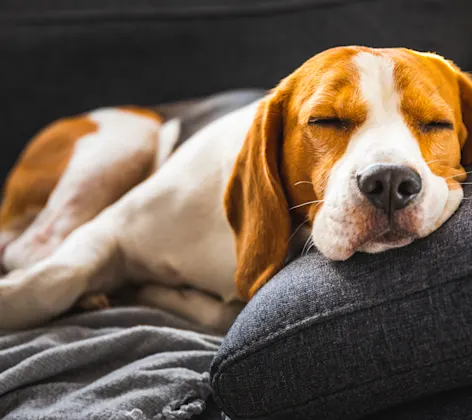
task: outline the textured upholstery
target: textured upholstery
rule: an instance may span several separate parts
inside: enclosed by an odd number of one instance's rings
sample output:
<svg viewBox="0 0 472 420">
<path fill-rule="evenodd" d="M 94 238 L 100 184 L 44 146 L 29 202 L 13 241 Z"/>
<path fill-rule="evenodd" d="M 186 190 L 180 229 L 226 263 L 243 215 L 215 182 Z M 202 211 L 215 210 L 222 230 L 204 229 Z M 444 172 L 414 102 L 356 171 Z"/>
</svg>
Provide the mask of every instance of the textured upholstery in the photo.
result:
<svg viewBox="0 0 472 420">
<path fill-rule="evenodd" d="M 228 334 L 213 364 L 212 375 L 216 400 L 232 420 L 245 419 L 272 420 L 298 419 L 351 420 L 401 403 L 449 389 L 472 384 L 472 222 L 472 201 L 466 200 L 455 215 L 440 229 L 428 237 L 409 246 L 377 255 L 357 254 L 347 262 L 332 262 L 315 252 L 290 264 L 263 287 L 243 311 Z M 466 196 L 472 196 L 472 188 L 467 184 Z M 384 413 L 378 420 L 386 418 Z"/>
</svg>

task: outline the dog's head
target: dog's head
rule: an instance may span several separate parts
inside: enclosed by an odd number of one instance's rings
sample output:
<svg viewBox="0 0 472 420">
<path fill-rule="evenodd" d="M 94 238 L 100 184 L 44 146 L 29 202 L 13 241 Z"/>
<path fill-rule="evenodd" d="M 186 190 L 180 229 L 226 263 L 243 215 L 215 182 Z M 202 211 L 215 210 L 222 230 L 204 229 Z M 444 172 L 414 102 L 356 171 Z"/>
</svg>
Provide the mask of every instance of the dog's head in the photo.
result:
<svg viewBox="0 0 472 420">
<path fill-rule="evenodd" d="M 453 214 L 464 197 L 460 183 L 466 176 L 463 165 L 472 162 L 472 81 L 453 64 L 439 56 L 402 49 L 372 49 L 360 47 L 339 47 L 316 55 L 285 79 L 261 103 L 234 168 L 225 197 L 228 219 L 235 233 L 238 262 L 236 280 L 241 295 L 247 300 L 284 264 L 293 223 L 308 222 L 313 242 L 322 253 L 333 260 L 345 260 L 357 251 L 378 252 L 405 245 L 432 232 Z"/>
</svg>

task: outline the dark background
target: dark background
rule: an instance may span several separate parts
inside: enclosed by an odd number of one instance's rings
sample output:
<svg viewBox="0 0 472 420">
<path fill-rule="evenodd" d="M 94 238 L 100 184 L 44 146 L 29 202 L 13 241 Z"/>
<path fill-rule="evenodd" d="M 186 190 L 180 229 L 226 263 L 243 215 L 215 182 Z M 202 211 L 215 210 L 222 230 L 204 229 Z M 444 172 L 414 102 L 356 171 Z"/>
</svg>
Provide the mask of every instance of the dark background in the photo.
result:
<svg viewBox="0 0 472 420">
<path fill-rule="evenodd" d="M 0 121 L 1 148 L 0 157 L 0 181 L 4 179 L 15 158 L 28 140 L 37 130 L 54 119 L 100 106 L 132 103 L 146 105 L 240 87 L 271 87 L 309 57 L 322 50 L 338 45 L 359 44 L 371 46 L 404 46 L 421 50 L 435 51 L 452 59 L 465 69 L 472 69 L 472 0 L 311 0 L 6 0 L 0 0 L 0 98 L 3 110 Z"/>
</svg>

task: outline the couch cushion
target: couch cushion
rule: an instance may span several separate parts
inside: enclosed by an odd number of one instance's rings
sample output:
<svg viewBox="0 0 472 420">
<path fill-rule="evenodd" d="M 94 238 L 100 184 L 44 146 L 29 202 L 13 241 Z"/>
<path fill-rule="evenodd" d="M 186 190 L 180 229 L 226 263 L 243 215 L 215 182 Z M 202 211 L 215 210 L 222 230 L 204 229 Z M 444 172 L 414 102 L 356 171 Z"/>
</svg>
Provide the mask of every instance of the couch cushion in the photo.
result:
<svg viewBox="0 0 472 420">
<path fill-rule="evenodd" d="M 407 403 L 392 407 L 364 418 L 363 420 L 466 420 L 471 418 L 472 408 L 472 386 L 468 386 L 457 389 L 453 389 L 429 396 L 424 397 Z"/>
<path fill-rule="evenodd" d="M 230 331 L 212 365 L 212 379 L 217 402 L 232 420 L 243 419 L 285 420 L 289 418 L 302 419 L 355 419 L 400 403 L 444 390 L 472 383 L 472 222 L 472 201 L 465 200 L 455 216 L 432 235 L 407 247 L 376 255 L 358 254 L 346 262 L 332 262 L 317 253 L 298 259 L 279 273 L 258 293 L 241 314 Z M 472 197 L 472 188 L 467 186 L 465 195 Z"/>
</svg>

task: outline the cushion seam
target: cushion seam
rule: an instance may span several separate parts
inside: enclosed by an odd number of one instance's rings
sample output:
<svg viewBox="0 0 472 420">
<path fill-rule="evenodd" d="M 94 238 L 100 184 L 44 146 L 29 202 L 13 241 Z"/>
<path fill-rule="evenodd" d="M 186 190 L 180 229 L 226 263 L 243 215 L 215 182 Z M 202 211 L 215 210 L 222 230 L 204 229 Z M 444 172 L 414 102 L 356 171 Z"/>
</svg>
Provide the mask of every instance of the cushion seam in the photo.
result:
<svg viewBox="0 0 472 420">
<path fill-rule="evenodd" d="M 301 317 L 295 320 L 290 324 L 278 330 L 271 333 L 267 336 L 248 343 L 231 355 L 223 359 L 219 364 L 217 376 L 213 379 L 215 384 L 218 379 L 219 374 L 222 369 L 226 369 L 240 360 L 248 359 L 276 342 L 281 341 L 306 329 L 317 323 L 316 321 L 324 314 L 318 314 L 317 316 Z M 420 294 L 425 294 L 429 291 L 437 288 L 441 288 L 451 283 L 458 281 L 465 282 L 469 277 L 463 276 L 458 278 L 454 278 L 449 281 L 407 294 L 398 297 L 394 299 L 386 300 L 373 305 L 354 309 L 350 311 L 337 313 L 332 313 L 332 317 L 328 320 L 335 320 L 344 317 L 348 317 L 366 311 L 410 297 Z M 248 348 L 254 346 L 259 346 L 249 354 L 243 354 Z M 341 311 L 348 306 L 341 307 Z M 269 342 L 266 340 L 272 340 Z"/>
</svg>

